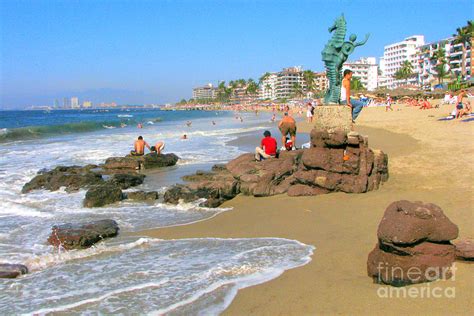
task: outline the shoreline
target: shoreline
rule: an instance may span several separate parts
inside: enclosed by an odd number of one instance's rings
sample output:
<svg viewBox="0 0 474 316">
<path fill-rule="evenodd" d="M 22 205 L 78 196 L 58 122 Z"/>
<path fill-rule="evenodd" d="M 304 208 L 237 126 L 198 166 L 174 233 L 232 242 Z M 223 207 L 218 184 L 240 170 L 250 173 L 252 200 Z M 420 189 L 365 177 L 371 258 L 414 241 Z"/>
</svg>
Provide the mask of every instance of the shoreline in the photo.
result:
<svg viewBox="0 0 474 316">
<path fill-rule="evenodd" d="M 142 231 L 136 235 L 167 239 L 210 237 L 230 238 L 273 237 L 292 239 L 316 247 L 311 262 L 302 267 L 285 271 L 282 275 L 268 282 L 240 290 L 224 314 L 232 315 L 247 314 L 362 314 L 373 313 L 396 314 L 402 313 L 417 314 L 421 313 L 440 314 L 452 313 L 467 314 L 473 309 L 472 299 L 473 287 L 469 282 L 473 265 L 457 262 L 456 280 L 434 282 L 432 286 L 456 287 L 456 298 L 430 298 L 420 299 L 402 298 L 384 299 L 377 296 L 377 290 L 383 286 L 372 283 L 366 272 L 367 255 L 375 247 L 377 226 L 387 205 L 398 199 L 419 200 L 437 204 L 443 208 L 446 214 L 460 229 L 460 237 L 474 237 L 472 187 L 474 150 L 471 139 L 474 131 L 470 124 L 458 122 L 440 122 L 435 119 L 448 111 L 446 107 L 425 111 L 404 106 L 400 111 L 385 113 L 383 108 L 364 108 L 355 129 L 369 136 L 369 146 L 374 149 L 381 149 L 389 155 L 390 179 L 379 190 L 361 194 L 334 193 L 315 197 L 290 197 L 283 195 L 261 198 L 238 196 L 221 207 L 233 207 L 232 211 L 222 213 L 208 220 L 189 225 Z M 298 122 L 298 132 L 310 131 L 308 123 Z M 427 283 L 409 286 L 419 288 L 426 287 Z M 450 133 L 446 133 L 446 128 L 451 128 Z"/>
</svg>

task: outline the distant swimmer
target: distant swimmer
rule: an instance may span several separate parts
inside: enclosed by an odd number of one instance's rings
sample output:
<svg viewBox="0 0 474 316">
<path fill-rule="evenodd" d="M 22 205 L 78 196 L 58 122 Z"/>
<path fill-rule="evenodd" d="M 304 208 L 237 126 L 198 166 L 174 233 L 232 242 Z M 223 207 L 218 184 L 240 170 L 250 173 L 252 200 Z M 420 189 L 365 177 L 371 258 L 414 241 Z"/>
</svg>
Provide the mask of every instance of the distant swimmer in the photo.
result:
<svg viewBox="0 0 474 316">
<path fill-rule="evenodd" d="M 128 125 L 124 123 L 121 123 L 120 126 L 122 128 L 126 127 Z"/>
<path fill-rule="evenodd" d="M 243 122 L 243 118 L 244 117 L 240 116 L 240 121 Z"/>
<path fill-rule="evenodd" d="M 216 122 L 214 121 L 212 121 L 212 125 L 216 125 Z"/>
<path fill-rule="evenodd" d="M 163 151 L 165 147 L 165 143 L 163 142 L 157 142 L 154 147 L 153 145 L 150 149 L 151 152 L 155 152 L 156 154 L 160 155 L 162 151 Z"/>
<path fill-rule="evenodd" d="M 184 135 L 180 138 L 183 140 L 184 140 L 188 139 L 186 134 L 182 134 Z"/>
<path fill-rule="evenodd" d="M 143 129 L 143 125 L 140 123 L 138 123 L 137 126 L 137 128 L 141 129 L 142 127 Z"/>
<path fill-rule="evenodd" d="M 191 127 L 192 123 L 192 121 L 187 121 L 186 124 L 188 127 Z"/>
<path fill-rule="evenodd" d="M 140 156 L 144 155 L 144 149 L 145 147 L 151 150 L 151 149 L 148 143 L 145 141 L 144 140 L 142 136 L 139 136 L 137 140 L 135 141 L 134 146 L 134 150 L 133 150 L 129 153 L 133 156 Z"/>
</svg>

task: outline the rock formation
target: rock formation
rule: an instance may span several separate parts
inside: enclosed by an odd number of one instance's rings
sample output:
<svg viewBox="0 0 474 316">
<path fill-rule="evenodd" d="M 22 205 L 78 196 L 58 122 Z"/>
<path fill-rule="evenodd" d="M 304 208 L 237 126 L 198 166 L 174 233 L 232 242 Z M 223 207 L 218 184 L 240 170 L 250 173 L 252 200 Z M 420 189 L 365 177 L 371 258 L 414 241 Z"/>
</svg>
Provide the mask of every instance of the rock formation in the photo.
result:
<svg viewBox="0 0 474 316">
<path fill-rule="evenodd" d="M 1 264 L 0 262 L 0 278 L 15 278 L 21 275 L 29 273 L 28 272 L 28 268 L 25 266 L 21 264 L 9 264 L 5 263 Z"/>
<path fill-rule="evenodd" d="M 83 249 L 91 247 L 94 244 L 104 239 L 117 236 L 119 229 L 118 225 L 114 220 L 107 219 L 84 223 L 70 223 L 53 226 L 52 231 L 48 239 L 48 243 L 56 247 L 61 247 L 68 250 L 73 249 Z"/>
<path fill-rule="evenodd" d="M 377 189 L 381 183 L 388 179 L 388 156 L 381 151 L 368 148 L 367 138 L 354 132 L 346 133 L 341 131 L 329 133 L 325 131 L 314 129 L 311 133 L 311 148 L 302 150 L 280 152 L 279 157 L 256 162 L 253 154 L 244 154 L 231 161 L 223 166 L 215 166 L 211 172 L 201 172 L 182 178 L 188 183 L 173 186 L 164 195 L 165 202 L 176 203 L 181 199 L 187 202 L 201 198 L 209 199 L 203 205 L 212 207 L 217 206 L 240 193 L 260 197 L 286 193 L 291 196 L 317 195 L 340 191 L 350 193 L 361 193 Z"/>
<path fill-rule="evenodd" d="M 457 260 L 466 261 L 474 261 L 474 239 L 466 238 L 461 239 L 457 240 L 454 242 L 456 258 Z"/>
<path fill-rule="evenodd" d="M 438 279 L 451 278 L 450 268 L 455 259 L 455 247 L 449 242 L 458 237 L 458 227 L 447 218 L 440 207 L 434 204 L 427 204 L 420 202 L 412 202 L 403 200 L 392 203 L 388 206 L 379 225 L 377 234 L 379 242 L 369 255 L 367 265 L 368 275 L 373 278 L 374 282 L 398 286 L 431 281 Z"/>
</svg>

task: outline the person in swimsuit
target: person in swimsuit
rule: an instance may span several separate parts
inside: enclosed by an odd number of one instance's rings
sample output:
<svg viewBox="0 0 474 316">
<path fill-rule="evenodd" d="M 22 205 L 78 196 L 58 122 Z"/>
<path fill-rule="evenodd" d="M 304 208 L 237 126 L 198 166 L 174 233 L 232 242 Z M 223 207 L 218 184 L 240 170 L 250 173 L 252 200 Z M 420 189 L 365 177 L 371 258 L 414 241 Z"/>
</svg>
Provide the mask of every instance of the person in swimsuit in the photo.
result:
<svg viewBox="0 0 474 316">
<path fill-rule="evenodd" d="M 151 150 L 151 149 L 148 143 L 145 141 L 144 140 L 142 136 L 139 136 L 137 140 L 135 141 L 134 146 L 134 150 L 133 150 L 129 153 L 133 156 L 140 156 L 144 155 L 144 149 L 145 147 Z"/>
</svg>

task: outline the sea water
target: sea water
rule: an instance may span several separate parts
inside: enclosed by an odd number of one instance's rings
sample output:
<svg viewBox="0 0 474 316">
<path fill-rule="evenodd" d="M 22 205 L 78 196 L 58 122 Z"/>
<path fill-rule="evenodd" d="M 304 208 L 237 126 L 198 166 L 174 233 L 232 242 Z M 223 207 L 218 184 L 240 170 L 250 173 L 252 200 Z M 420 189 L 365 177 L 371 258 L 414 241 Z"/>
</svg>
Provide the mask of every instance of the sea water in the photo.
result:
<svg viewBox="0 0 474 316">
<path fill-rule="evenodd" d="M 23 263 L 30 269 L 30 274 L 13 280 L 0 280 L 0 314 L 42 314 L 58 312 L 77 314 L 104 313 L 217 314 L 228 306 L 239 288 L 263 282 L 279 275 L 285 270 L 305 264 L 310 260 L 313 247 L 291 240 L 273 238 L 223 239 L 214 238 L 169 240 L 120 236 L 101 243 L 90 249 L 65 252 L 53 249 L 45 243 L 54 224 L 87 221 L 109 218 L 117 221 L 123 234 L 145 229 L 187 224 L 210 218 L 230 209 L 213 209 L 198 207 L 196 203 L 168 205 L 158 201 L 152 204 L 124 202 L 101 208 L 90 209 L 82 207 L 85 190 L 69 194 L 61 190 L 54 192 L 40 190 L 21 195 L 21 188 L 41 169 L 51 169 L 58 165 L 84 165 L 90 163 L 100 164 L 108 157 L 125 155 L 131 148 L 137 136 L 142 135 L 151 146 L 158 141 L 166 141 L 166 152 L 173 152 L 181 158 L 177 166 L 161 170 L 138 187 L 129 190 L 158 190 L 163 192 L 167 186 L 177 181 L 184 170 L 188 173 L 227 161 L 242 153 L 238 147 L 226 145 L 243 132 L 259 131 L 268 126 L 269 116 L 242 113 L 243 123 L 230 112 L 167 111 L 144 110 L 96 112 L 89 111 L 17 112 L 1 112 L 0 121 L 0 249 L 0 263 Z M 187 134 L 188 140 L 181 140 L 182 134 Z M 141 122 L 144 128 L 135 127 Z"/>
</svg>

